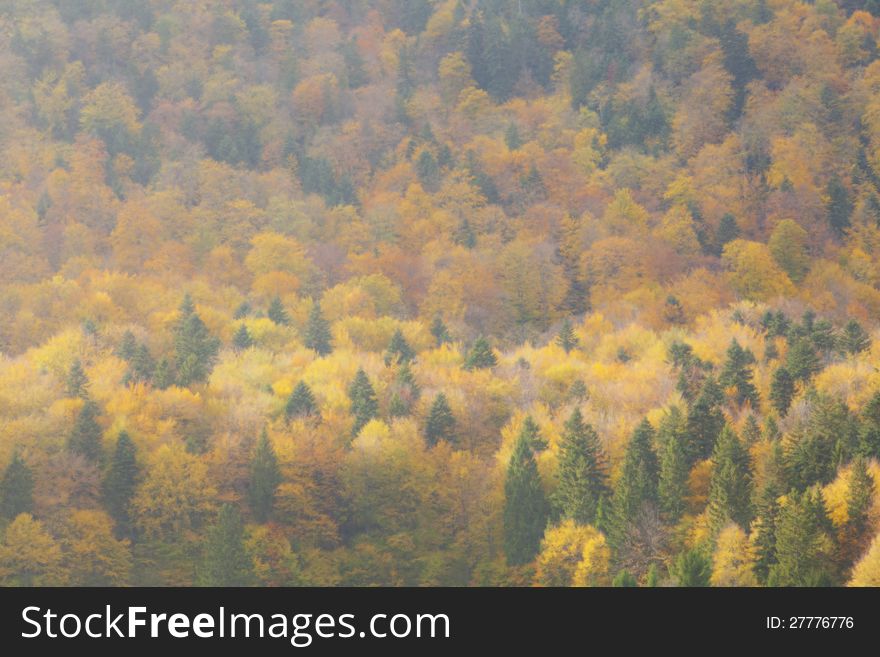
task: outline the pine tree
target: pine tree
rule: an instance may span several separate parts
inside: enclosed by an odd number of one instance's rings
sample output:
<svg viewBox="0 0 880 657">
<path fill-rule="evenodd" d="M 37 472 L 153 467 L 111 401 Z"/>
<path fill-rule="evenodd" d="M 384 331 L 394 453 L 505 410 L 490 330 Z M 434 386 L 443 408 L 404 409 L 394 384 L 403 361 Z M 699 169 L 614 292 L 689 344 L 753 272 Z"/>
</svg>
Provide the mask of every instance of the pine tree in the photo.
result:
<svg viewBox="0 0 880 657">
<path fill-rule="evenodd" d="M 842 237 L 851 225 L 851 217 L 853 210 L 853 205 L 848 191 L 838 176 L 835 174 L 828 181 L 825 192 L 827 200 L 826 207 L 827 219 L 830 226 L 838 236 Z"/>
<path fill-rule="evenodd" d="M 77 397 L 87 399 L 89 383 L 88 379 L 84 371 L 80 360 L 76 359 L 71 366 L 66 381 L 66 389 L 68 397 Z"/>
<path fill-rule="evenodd" d="M 86 400 L 77 417 L 72 430 L 68 438 L 68 450 L 85 458 L 89 461 L 96 463 L 100 461 L 102 455 L 101 440 L 102 432 L 97 420 L 99 409 L 93 401 Z"/>
<path fill-rule="evenodd" d="M 199 574 L 199 583 L 204 586 L 246 586 L 253 583 L 253 564 L 244 544 L 244 527 L 239 513 L 232 505 L 224 504 L 219 513 L 216 523 L 207 530 L 205 540 L 203 557 Z"/>
<path fill-rule="evenodd" d="M 754 355 L 747 349 L 743 349 L 735 338 L 727 350 L 725 363 L 719 378 L 719 383 L 725 387 L 734 387 L 736 391 L 735 396 L 737 404 L 741 405 L 748 401 L 752 407 L 758 407 L 758 394 L 753 382 L 753 373 L 751 367 L 755 362 Z"/>
<path fill-rule="evenodd" d="M 826 550 L 829 543 L 828 528 L 830 524 L 821 491 L 817 488 L 800 493 L 793 490 L 787 495 L 785 504 L 781 507 L 776 527 L 776 554 L 777 562 L 771 569 L 767 582 L 769 586 L 818 586 L 832 584 L 833 572 Z"/>
<path fill-rule="evenodd" d="M 618 545 L 629 524 L 633 522 L 644 508 L 654 504 L 658 497 L 659 475 L 659 466 L 653 446 L 654 430 L 645 418 L 636 428 L 627 446 L 621 473 L 614 490 L 613 503 L 612 542 Z"/>
<path fill-rule="evenodd" d="M 492 368 L 497 364 L 497 359 L 488 341 L 483 337 L 479 337 L 474 343 L 467 356 L 464 363 L 464 368 L 468 370 Z"/>
<path fill-rule="evenodd" d="M 716 441 L 725 423 L 724 415 L 720 407 L 723 397 L 722 391 L 713 377 L 707 377 L 696 400 L 689 409 L 687 420 L 687 433 L 690 439 L 689 453 L 692 462 L 707 458 L 711 455 Z"/>
<path fill-rule="evenodd" d="M 508 466 L 504 488 L 505 499 L 503 515 L 504 549 L 508 565 L 514 566 L 530 563 L 538 553 L 549 515 L 549 507 L 544 492 L 531 445 L 532 438 L 523 430 L 517 440 Z"/>
<path fill-rule="evenodd" d="M 636 578 L 626 570 L 620 570 L 612 581 L 612 587 L 619 588 L 634 588 L 638 586 Z"/>
<path fill-rule="evenodd" d="M 789 348 L 786 359 L 786 368 L 791 376 L 796 381 L 807 381 L 812 375 L 821 370 L 821 364 L 811 341 L 805 337 L 800 337 L 795 339 Z"/>
<path fill-rule="evenodd" d="M 315 301 L 310 311 L 305 331 L 304 342 L 304 346 L 317 352 L 319 356 L 326 356 L 332 352 L 331 337 L 329 325 L 322 315 L 321 307 L 319 302 Z"/>
<path fill-rule="evenodd" d="M 698 550 L 688 550 L 679 554 L 672 566 L 671 573 L 679 587 L 709 587 L 712 567 L 711 561 Z"/>
<path fill-rule="evenodd" d="M 863 352 L 869 349 L 871 345 L 871 340 L 868 334 L 856 320 L 852 319 L 845 326 L 842 334 L 840 338 L 840 345 L 845 353 L 853 355 Z"/>
<path fill-rule="evenodd" d="M 34 484 L 31 470 L 16 449 L 0 480 L 0 517 L 11 520 L 23 513 L 30 513 L 33 508 L 33 492 Z"/>
<path fill-rule="evenodd" d="M 441 392 L 436 397 L 431 407 L 426 421 L 424 433 L 426 441 L 429 446 L 433 446 L 442 440 L 452 443 L 455 441 L 455 434 L 456 422 L 448 403 L 446 396 Z"/>
<path fill-rule="evenodd" d="M 122 337 L 122 338 L 116 352 L 118 356 L 124 360 L 129 361 L 133 358 L 137 344 L 135 336 L 130 330 L 126 330 Z"/>
<path fill-rule="evenodd" d="M 178 383 L 183 386 L 205 381 L 213 368 L 220 345 L 219 340 L 211 335 L 204 323 L 196 312 L 191 297 L 187 294 L 180 308 L 180 317 L 176 326 L 174 343 L 175 349 L 175 365 Z"/>
<path fill-rule="evenodd" d="M 685 420 L 677 407 L 673 407 L 669 415 L 661 423 L 658 433 L 658 441 L 661 445 L 658 490 L 660 510 L 667 521 L 673 524 L 677 523 L 686 510 L 686 499 L 689 493 L 688 482 L 690 471 L 690 459 L 688 451 L 688 439 Z"/>
<path fill-rule="evenodd" d="M 445 343 L 452 341 L 448 331 L 448 330 L 440 315 L 436 315 L 433 320 L 430 330 L 431 334 L 435 338 L 436 346 L 440 346 Z"/>
<path fill-rule="evenodd" d="M 530 442 L 530 446 L 534 452 L 539 452 L 545 450 L 548 446 L 548 444 L 541 434 L 540 428 L 531 415 L 527 415 L 524 419 L 521 429 L 522 434 L 526 436 Z"/>
<path fill-rule="evenodd" d="M 274 506 L 276 491 L 281 481 L 281 473 L 273 446 L 269 440 L 267 432 L 264 428 L 255 450 L 251 463 L 251 467 L 248 497 L 252 513 L 258 522 L 265 522 L 270 516 Z"/>
<path fill-rule="evenodd" d="M 267 316 L 274 324 L 282 326 L 288 326 L 290 323 L 290 318 L 279 296 L 275 296 L 271 301 L 267 311 Z"/>
<path fill-rule="evenodd" d="M 162 358 L 157 364 L 153 378 L 153 383 L 156 388 L 163 390 L 174 384 L 174 376 L 171 364 L 167 358 Z"/>
<path fill-rule="evenodd" d="M 559 448 L 558 483 L 553 499 L 561 517 L 573 520 L 578 524 L 594 524 L 599 500 L 608 494 L 607 470 L 606 461 L 598 436 L 592 427 L 584 422 L 581 411 L 576 408 L 566 422 Z"/>
<path fill-rule="evenodd" d="M 287 420 L 304 417 L 319 417 L 319 410 L 310 387 L 304 381 L 300 381 L 293 390 L 287 401 L 285 408 L 285 415 Z"/>
<path fill-rule="evenodd" d="M 762 489 L 756 504 L 756 515 L 753 528 L 755 539 L 756 559 L 754 570 L 759 582 L 766 583 L 771 570 L 777 564 L 776 549 L 776 527 L 780 511 L 779 498 L 779 489 L 772 479 Z"/>
<path fill-rule="evenodd" d="M 247 317 L 251 314 L 252 310 L 250 303 L 247 301 L 243 301 L 238 307 L 233 315 L 233 319 L 239 320 L 243 319 Z"/>
<path fill-rule="evenodd" d="M 870 530 L 869 515 L 874 498 L 875 482 L 867 466 L 867 461 L 863 458 L 856 458 L 853 463 L 848 485 L 846 504 L 847 517 L 840 533 L 840 549 L 842 562 L 847 566 L 855 562 L 867 548 L 872 538 Z"/>
<path fill-rule="evenodd" d="M 719 227 L 716 234 L 716 254 L 720 256 L 726 244 L 738 238 L 740 234 L 740 230 L 734 215 L 729 213 L 725 213 L 720 220 Z"/>
<path fill-rule="evenodd" d="M 386 366 L 396 363 L 407 363 L 411 361 L 415 358 L 415 353 L 406 340 L 401 330 L 397 329 L 393 334 L 386 351 L 384 359 Z"/>
<path fill-rule="evenodd" d="M 725 426 L 716 444 L 713 456 L 713 469 L 709 490 L 708 507 L 710 522 L 714 531 L 719 531 L 729 522 L 734 522 L 747 531 L 752 517 L 752 476 L 749 454 L 731 427 Z"/>
<path fill-rule="evenodd" d="M 769 398 L 774 409 L 783 417 L 786 415 L 791 404 L 795 390 L 795 383 L 788 370 L 785 367 L 781 366 L 775 370 L 772 378 Z"/>
<path fill-rule="evenodd" d="M 128 380 L 132 382 L 149 382 L 153 379 L 156 368 L 156 366 L 147 346 L 145 344 L 141 344 L 136 348 L 134 356 L 131 361 L 131 366 L 128 373 Z"/>
<path fill-rule="evenodd" d="M 570 321 L 566 318 L 563 322 L 559 332 L 556 338 L 556 343 L 563 348 L 566 353 L 570 353 L 578 345 L 579 341 L 571 325 Z"/>
<path fill-rule="evenodd" d="M 237 351 L 243 351 L 248 349 L 254 345 L 254 342 L 250 334 L 246 325 L 242 323 L 236 332 L 233 338 L 233 348 Z"/>
<path fill-rule="evenodd" d="M 127 534 L 130 530 L 129 506 L 135 492 L 139 477 L 139 471 L 136 458 L 136 447 L 127 432 L 123 431 L 118 434 L 116 445 L 109 469 L 103 483 L 102 489 L 105 507 L 116 523 L 117 529 L 120 534 Z"/>
<path fill-rule="evenodd" d="M 354 418 L 354 424 L 352 430 L 352 436 L 357 436 L 361 429 L 371 420 L 378 417 L 379 407 L 375 392 L 363 368 L 359 368 L 352 383 L 349 388 L 348 393 L 351 404 L 350 410 Z"/>
</svg>

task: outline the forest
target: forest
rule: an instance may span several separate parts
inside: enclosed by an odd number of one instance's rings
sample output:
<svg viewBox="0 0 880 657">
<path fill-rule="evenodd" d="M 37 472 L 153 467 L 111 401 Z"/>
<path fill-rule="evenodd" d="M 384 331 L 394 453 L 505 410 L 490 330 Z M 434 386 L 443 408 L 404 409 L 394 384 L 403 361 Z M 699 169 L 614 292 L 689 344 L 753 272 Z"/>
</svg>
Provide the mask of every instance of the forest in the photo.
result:
<svg viewBox="0 0 880 657">
<path fill-rule="evenodd" d="M 5 0 L 0 11 L 0 584 L 11 586 L 880 586 L 880 2 L 867 0 Z"/>
</svg>

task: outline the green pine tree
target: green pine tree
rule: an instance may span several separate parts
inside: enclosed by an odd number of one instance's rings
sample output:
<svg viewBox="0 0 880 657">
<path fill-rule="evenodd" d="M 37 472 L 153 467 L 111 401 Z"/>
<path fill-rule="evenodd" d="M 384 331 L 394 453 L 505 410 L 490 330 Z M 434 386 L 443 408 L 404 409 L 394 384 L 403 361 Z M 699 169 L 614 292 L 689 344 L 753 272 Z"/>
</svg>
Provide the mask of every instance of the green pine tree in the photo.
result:
<svg viewBox="0 0 880 657">
<path fill-rule="evenodd" d="M 153 379 L 156 369 L 156 365 L 146 344 L 141 343 L 136 349 L 134 356 L 131 361 L 131 365 L 128 374 L 128 381 L 133 382 L 148 383 Z"/>
<path fill-rule="evenodd" d="M 216 523 L 207 529 L 202 560 L 199 575 L 199 584 L 203 586 L 247 586 L 253 584 L 253 563 L 245 547 L 244 540 L 245 536 L 244 527 L 239 513 L 232 505 L 224 504 L 219 513 Z"/>
<path fill-rule="evenodd" d="M 352 430 L 352 436 L 357 436 L 361 429 L 371 420 L 379 416 L 379 407 L 374 389 L 363 368 L 359 368 L 352 383 L 349 388 L 348 393 L 351 404 L 350 411 L 354 418 L 354 424 Z"/>
<path fill-rule="evenodd" d="M 219 340 L 211 335 L 207 328 L 196 312 L 191 297 L 187 294 L 180 309 L 180 317 L 176 326 L 174 339 L 175 355 L 175 367 L 179 385 L 184 386 L 205 381 L 213 368 L 220 346 Z"/>
<path fill-rule="evenodd" d="M 434 401 L 431 406 L 426 422 L 424 432 L 426 441 L 429 446 L 433 446 L 442 440 L 452 443 L 455 442 L 456 421 L 447 400 L 446 396 L 441 392 L 436 396 Z"/>
<path fill-rule="evenodd" d="M 636 578 L 626 570 L 620 570 L 612 581 L 612 587 L 619 588 L 632 588 L 639 587 Z"/>
<path fill-rule="evenodd" d="M 288 326 L 290 323 L 290 318 L 279 296 L 275 296 L 271 301 L 267 312 L 267 316 L 274 324 L 282 326 Z"/>
<path fill-rule="evenodd" d="M 688 439 L 686 421 L 678 407 L 673 407 L 668 416 L 663 419 L 658 430 L 658 442 L 661 446 L 658 491 L 660 510 L 667 521 L 673 524 L 677 523 L 686 510 L 686 499 L 689 493 L 688 482 L 690 471 L 690 459 L 688 451 Z"/>
<path fill-rule="evenodd" d="M 66 389 L 68 397 L 77 397 L 87 399 L 88 395 L 89 381 L 84 371 L 80 360 L 76 359 L 72 364 L 68 373 L 66 381 Z"/>
<path fill-rule="evenodd" d="M 786 362 L 786 368 L 791 376 L 796 381 L 807 381 L 814 374 L 821 370 L 821 363 L 811 340 L 805 337 L 798 337 L 792 342 L 787 353 Z"/>
<path fill-rule="evenodd" d="M 285 415 L 287 420 L 304 417 L 319 417 L 320 413 L 315 399 L 310 387 L 304 381 L 300 381 L 293 390 L 287 401 L 285 408 Z"/>
<path fill-rule="evenodd" d="M 845 353 L 853 355 L 863 352 L 869 349 L 871 345 L 871 340 L 868 334 L 856 320 L 852 319 L 845 326 L 839 340 L 841 348 Z"/>
<path fill-rule="evenodd" d="M 566 318 L 563 322 L 556 339 L 556 343 L 563 348 L 566 353 L 570 353 L 573 349 L 577 347 L 579 340 L 576 335 L 569 320 Z"/>
<path fill-rule="evenodd" d="M 645 419 L 636 427 L 626 449 L 621 474 L 615 485 L 613 499 L 613 516 L 611 538 L 612 544 L 619 545 L 630 524 L 634 522 L 644 509 L 656 503 L 658 497 L 659 477 L 659 465 L 653 445 L 655 433 L 649 422 Z"/>
<path fill-rule="evenodd" d="M 687 433 L 690 439 L 689 453 L 692 462 L 705 459 L 711 455 L 718 437 L 725 423 L 725 417 L 720 407 L 723 400 L 723 393 L 714 378 L 710 376 L 705 381 L 696 400 L 689 408 L 687 420 Z"/>
<path fill-rule="evenodd" d="M 96 463 L 100 461 L 102 456 L 102 431 L 97 419 L 99 412 L 98 406 L 92 400 L 86 400 L 81 409 L 75 421 L 74 426 L 69 436 L 67 445 L 70 452 L 80 455 L 89 461 Z"/>
<path fill-rule="evenodd" d="M 732 521 L 747 531 L 753 515 L 752 504 L 752 477 L 749 453 L 730 426 L 726 424 L 716 444 L 712 459 L 713 467 L 709 490 L 708 509 L 711 526 L 715 532 L 720 531 L 727 523 Z"/>
<path fill-rule="evenodd" d="M 835 174 L 828 181 L 825 192 L 828 200 L 826 206 L 827 219 L 830 226 L 838 236 L 843 236 L 851 224 L 851 217 L 853 210 L 853 206 L 849 192 L 842 182 L 839 177 Z"/>
<path fill-rule="evenodd" d="M 233 346 L 236 351 L 243 351 L 248 349 L 254 345 L 254 342 L 246 325 L 247 324 L 241 323 L 233 338 Z"/>
<path fill-rule="evenodd" d="M 127 432 L 121 431 L 118 436 L 115 449 L 111 460 L 109 469 L 104 479 L 102 489 L 105 507 L 116 523 L 117 529 L 120 534 L 127 534 L 130 530 L 130 523 L 129 506 L 134 494 L 139 478 L 139 471 L 136 458 L 136 447 Z"/>
<path fill-rule="evenodd" d="M 384 359 L 386 366 L 396 363 L 408 363 L 414 359 L 416 354 L 406 340 L 401 330 L 398 327 L 395 331 L 386 350 Z"/>
<path fill-rule="evenodd" d="M 595 523 L 597 509 L 600 499 L 608 494 L 608 481 L 606 460 L 598 436 L 592 427 L 584 422 L 582 412 L 576 408 L 566 422 L 559 448 L 558 483 L 553 499 L 561 517 L 571 519 L 582 525 Z"/>
<path fill-rule="evenodd" d="M 324 318 L 321 309 L 320 303 L 316 300 L 311 308 L 305 330 L 304 341 L 304 346 L 317 352 L 319 356 L 326 356 L 332 352 L 331 335 L 329 324 Z"/>
<path fill-rule="evenodd" d="M 724 387 L 735 387 L 735 399 L 737 404 L 741 405 L 748 401 L 753 408 L 758 406 L 758 393 L 753 382 L 753 374 L 751 366 L 755 363 L 755 356 L 747 349 L 743 349 L 734 337 L 727 351 L 724 366 L 719 377 L 719 383 Z"/>
<path fill-rule="evenodd" d="M 848 566 L 857 560 L 867 549 L 872 537 L 869 515 L 873 503 L 875 488 L 875 482 L 868 468 L 867 461 L 863 458 L 858 458 L 854 460 L 849 478 L 847 493 L 846 520 L 840 532 L 840 549 L 842 562 Z"/>
<path fill-rule="evenodd" d="M 464 368 L 468 370 L 492 368 L 497 364 L 497 359 L 488 341 L 483 337 L 479 337 L 472 346 L 465 359 Z"/>
<path fill-rule="evenodd" d="M 126 330 L 123 335 L 116 352 L 118 356 L 124 360 L 129 361 L 133 358 L 137 344 L 135 336 L 130 330 Z"/>
<path fill-rule="evenodd" d="M 274 506 L 276 492 L 281 480 L 281 474 L 276 455 L 265 428 L 264 428 L 255 450 L 251 463 L 251 467 L 248 497 L 252 513 L 258 522 L 265 522 L 270 516 Z"/>
<path fill-rule="evenodd" d="M 781 506 L 776 526 L 776 564 L 771 567 L 767 582 L 768 586 L 815 586 L 830 585 L 833 581 L 833 567 L 826 551 L 832 543 L 829 534 L 830 522 L 827 517 L 821 490 L 816 488 L 800 493 L 794 490 L 788 493 L 785 504 Z"/>
<path fill-rule="evenodd" d="M 443 321 L 440 315 L 436 315 L 433 320 L 430 329 L 431 334 L 435 338 L 436 346 L 440 346 L 445 343 L 451 342 L 451 337 L 446 326 Z"/>
<path fill-rule="evenodd" d="M 0 480 L 0 516 L 10 520 L 22 513 L 30 513 L 33 509 L 33 491 L 34 485 L 32 471 L 21 457 L 17 449 L 13 455 Z"/>
<path fill-rule="evenodd" d="M 533 439 L 524 429 L 518 437 L 508 466 L 504 488 L 505 497 L 503 515 L 504 549 L 508 565 L 515 566 L 531 562 L 538 553 L 549 515 L 549 506 L 546 499 L 531 445 Z"/>
<path fill-rule="evenodd" d="M 776 553 L 776 527 L 780 510 L 779 499 L 780 495 L 779 490 L 775 482 L 770 480 L 762 489 L 756 503 L 756 515 L 753 525 L 753 530 L 755 537 L 756 560 L 754 570 L 759 582 L 763 584 L 767 581 L 770 571 L 777 562 Z"/>
<path fill-rule="evenodd" d="M 708 587 L 712 569 L 711 561 L 699 550 L 688 550 L 678 555 L 671 568 L 671 574 L 679 587 Z"/>
<path fill-rule="evenodd" d="M 795 390 L 795 382 L 786 367 L 781 366 L 775 370 L 772 378 L 769 398 L 773 407 L 779 414 L 782 418 L 786 415 L 793 399 Z"/>
<path fill-rule="evenodd" d="M 163 390 L 174 384 L 175 379 L 171 363 L 166 357 L 159 360 L 156 366 L 153 378 L 153 383 L 156 388 Z"/>
</svg>

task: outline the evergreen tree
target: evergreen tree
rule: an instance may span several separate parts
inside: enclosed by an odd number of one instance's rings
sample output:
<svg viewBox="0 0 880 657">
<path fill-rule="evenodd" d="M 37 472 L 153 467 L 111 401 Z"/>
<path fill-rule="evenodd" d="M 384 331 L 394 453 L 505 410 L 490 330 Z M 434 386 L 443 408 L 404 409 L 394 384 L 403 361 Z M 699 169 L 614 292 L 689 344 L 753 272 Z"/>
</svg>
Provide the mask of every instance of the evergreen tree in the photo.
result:
<svg viewBox="0 0 880 657">
<path fill-rule="evenodd" d="M 288 421 L 293 418 L 308 417 L 319 417 L 319 410 L 311 389 L 304 381 L 300 381 L 293 390 L 287 401 L 285 408 L 285 415 Z"/>
<path fill-rule="evenodd" d="M 352 430 L 352 436 L 357 436 L 361 429 L 371 420 L 378 417 L 379 407 L 374 389 L 363 368 L 359 368 L 353 381 L 349 388 L 348 393 L 351 404 L 350 409 L 351 413 L 354 417 L 354 424 Z"/>
<path fill-rule="evenodd" d="M 645 418 L 636 428 L 627 446 L 621 473 L 614 490 L 613 505 L 612 541 L 618 545 L 627 527 L 645 507 L 652 505 L 656 502 L 658 496 L 659 476 L 659 466 L 653 446 L 654 430 Z"/>
<path fill-rule="evenodd" d="M 332 352 L 330 327 L 328 322 L 324 319 L 319 302 L 315 301 L 310 311 L 305 331 L 304 342 L 304 346 L 317 352 L 319 356 L 326 356 Z"/>
<path fill-rule="evenodd" d="M 842 562 L 847 566 L 855 562 L 867 548 L 871 540 L 869 516 L 874 497 L 875 483 L 864 458 L 856 458 L 853 463 L 847 490 L 846 520 L 840 532 L 840 549 Z"/>
<path fill-rule="evenodd" d="M 592 427 L 584 422 L 581 411 L 576 407 L 565 424 L 559 448 L 558 483 L 553 500 L 562 518 L 571 519 L 581 525 L 594 524 L 599 500 L 608 493 L 607 472 L 606 460 L 598 436 Z"/>
<path fill-rule="evenodd" d="M 656 563 L 652 563 L 649 567 L 646 577 L 644 586 L 647 588 L 653 588 L 659 586 L 659 572 Z"/>
<path fill-rule="evenodd" d="M 795 383 L 788 370 L 785 367 L 781 366 L 775 370 L 772 378 L 769 398 L 774 409 L 783 417 L 786 415 L 791 404 L 795 390 Z"/>
<path fill-rule="evenodd" d="M 776 554 L 777 562 L 771 569 L 767 582 L 769 586 L 812 586 L 831 585 L 833 576 L 833 571 L 826 552 L 830 542 L 828 530 L 830 524 L 821 491 L 817 488 L 800 493 L 793 490 L 786 496 L 786 502 L 780 509 L 776 527 Z"/>
<path fill-rule="evenodd" d="M 127 432 L 123 431 L 118 434 L 116 445 L 108 471 L 103 483 L 102 489 L 105 506 L 109 514 L 114 520 L 120 534 L 127 534 L 130 529 L 129 505 L 134 495 L 138 480 L 139 472 L 136 457 L 136 447 Z"/>
<path fill-rule="evenodd" d="M 859 437 L 857 449 L 857 453 L 864 458 L 875 458 L 880 459 L 880 391 L 877 391 L 865 405 L 862 410 L 862 422 L 859 432 Z"/>
<path fill-rule="evenodd" d="M 522 142 L 517 124 L 514 122 L 510 122 L 505 132 L 505 142 L 509 150 L 513 151 L 518 149 L 522 144 Z"/>
<path fill-rule="evenodd" d="M 687 433 L 690 439 L 689 453 L 691 458 L 691 462 L 708 458 L 714 449 L 715 443 L 725 423 L 724 415 L 720 407 L 723 400 L 723 393 L 713 377 L 707 377 L 696 400 L 689 409 L 687 420 Z"/>
<path fill-rule="evenodd" d="M 149 382 L 153 379 L 156 368 L 156 366 L 147 346 L 141 343 L 135 350 L 135 354 L 131 361 L 131 366 L 128 373 L 128 380 L 132 382 Z"/>
<path fill-rule="evenodd" d="M 436 346 L 440 346 L 445 343 L 451 342 L 451 338 L 448 332 L 448 330 L 440 315 L 436 315 L 433 320 L 430 330 L 431 334 L 435 338 Z"/>
<path fill-rule="evenodd" d="M 735 397 L 737 404 L 741 405 L 748 401 L 753 408 L 758 406 L 758 394 L 753 382 L 753 373 L 751 367 L 755 362 L 754 355 L 748 350 L 741 347 L 734 337 L 726 354 L 726 360 L 719 378 L 719 383 L 725 387 L 732 387 L 736 389 Z"/>
<path fill-rule="evenodd" d="M 199 583 L 204 586 L 246 586 L 253 583 L 253 564 L 244 544 L 244 527 L 239 513 L 232 505 L 224 504 L 219 513 L 216 523 L 208 528 L 205 539 L 203 557 L 199 575 Z"/>
<path fill-rule="evenodd" d="M 133 358 L 137 344 L 135 336 L 130 330 L 126 330 L 122 337 L 122 338 L 116 352 L 118 356 L 124 360 L 129 361 Z"/>
<path fill-rule="evenodd" d="M 179 385 L 184 386 L 205 381 L 213 368 L 219 349 L 219 340 L 211 335 L 204 323 L 196 312 L 191 298 L 187 293 L 180 309 L 180 317 L 176 326 L 174 343 L 175 349 L 175 367 Z"/>
<path fill-rule="evenodd" d="M 579 341 L 571 325 L 570 321 L 566 318 L 563 322 L 556 339 L 556 343 L 563 348 L 566 353 L 570 353 L 573 349 L 577 347 Z"/>
<path fill-rule="evenodd" d="M 521 432 L 529 438 L 531 448 L 535 452 L 539 452 L 544 450 L 548 447 L 548 443 L 542 436 L 539 427 L 531 415 L 527 415 L 523 421 Z"/>
<path fill-rule="evenodd" d="M 0 480 L 0 517 L 11 520 L 23 513 L 30 513 L 33 508 L 33 490 L 34 484 L 31 470 L 16 449 Z"/>
<path fill-rule="evenodd" d="M 756 515 L 753 529 L 755 537 L 756 560 L 754 570 L 759 582 L 766 583 L 771 570 L 777 564 L 776 549 L 776 528 L 780 510 L 779 499 L 779 489 L 774 481 L 769 481 L 762 489 L 756 504 Z"/>
<path fill-rule="evenodd" d="M 436 190 L 440 180 L 440 168 L 434 155 L 429 149 L 425 148 L 421 152 L 416 162 L 416 173 L 421 184 L 424 188 L 430 192 Z"/>
<path fill-rule="evenodd" d="M 698 550 L 688 550 L 679 554 L 672 566 L 671 573 L 679 587 L 708 587 L 712 569 L 711 561 Z"/>
<path fill-rule="evenodd" d="M 397 329 L 394 333 L 387 348 L 384 359 L 386 366 L 395 363 L 407 363 L 414 359 L 416 354 L 406 340 L 401 330 Z"/>
<path fill-rule="evenodd" d="M 497 364 L 497 359 L 488 341 L 483 337 L 479 337 L 474 343 L 467 356 L 464 363 L 464 368 L 468 370 L 492 368 Z"/>
<path fill-rule="evenodd" d="M 786 359 L 786 367 L 794 381 L 806 381 L 814 374 L 821 370 L 821 364 L 811 341 L 803 336 L 795 339 L 789 348 Z"/>
<path fill-rule="evenodd" d="M 634 588 L 638 586 L 636 578 L 626 570 L 620 570 L 612 581 L 612 587 L 619 588 Z"/>
<path fill-rule="evenodd" d="M 837 236 L 842 237 L 851 225 L 851 217 L 853 210 L 853 205 L 848 191 L 838 176 L 835 174 L 830 179 L 827 184 L 825 192 L 828 200 L 826 205 L 827 221 Z"/>
<path fill-rule="evenodd" d="M 153 383 L 156 388 L 163 390 L 174 384 L 174 376 L 171 365 L 167 358 L 162 358 L 157 364 L 153 378 Z"/>
<path fill-rule="evenodd" d="M 734 215 L 726 212 L 721 218 L 716 235 L 716 254 L 720 256 L 726 244 L 738 238 L 740 234 L 740 230 Z"/>
<path fill-rule="evenodd" d="M 275 296 L 271 301 L 267 312 L 267 316 L 274 324 L 282 326 L 288 326 L 290 323 L 290 318 L 279 296 Z"/>
<path fill-rule="evenodd" d="M 251 314 L 252 310 L 250 303 L 247 301 L 243 301 L 238 307 L 233 315 L 233 319 L 239 320 L 243 319 L 247 317 Z"/>
<path fill-rule="evenodd" d="M 80 360 L 76 359 L 72 364 L 68 373 L 66 381 L 66 389 L 68 397 L 77 397 L 87 399 L 89 383 L 88 379 L 84 371 Z"/>
<path fill-rule="evenodd" d="M 840 339 L 840 345 L 845 353 L 853 355 L 863 352 L 869 349 L 871 345 L 871 338 L 857 321 L 853 319 L 846 324 Z"/>
<path fill-rule="evenodd" d="M 532 439 L 524 428 L 518 437 L 508 466 L 504 488 L 505 499 L 503 513 L 504 549 L 508 565 L 514 566 L 530 563 L 538 553 L 549 515 L 549 507 L 544 492 L 531 445 Z"/>
<path fill-rule="evenodd" d="M 431 407 L 426 421 L 424 433 L 427 444 L 430 446 L 436 445 L 439 441 L 444 440 L 451 443 L 455 441 L 455 434 L 456 422 L 448 403 L 446 396 L 441 392 L 436 397 Z"/>
<path fill-rule="evenodd" d="M 97 463 L 101 460 L 101 440 L 102 432 L 97 420 L 99 410 L 96 404 L 90 400 L 86 400 L 81 409 L 75 421 L 74 426 L 68 438 L 68 450 L 73 453 L 81 455 L 89 461 Z"/>
<path fill-rule="evenodd" d="M 660 509 L 665 519 L 672 524 L 677 523 L 686 510 L 686 498 L 689 494 L 688 483 L 690 472 L 690 459 L 688 451 L 688 439 L 685 420 L 677 407 L 673 407 L 669 415 L 661 423 L 658 433 L 658 441 L 661 445 L 658 491 Z"/>
<path fill-rule="evenodd" d="M 236 351 L 243 351 L 248 349 L 254 345 L 254 342 L 247 328 L 246 324 L 242 323 L 233 338 L 233 346 Z"/>
<path fill-rule="evenodd" d="M 713 469 L 709 490 L 708 507 L 710 522 L 714 531 L 719 531 L 731 520 L 747 531 L 752 517 L 752 475 L 749 454 L 731 427 L 725 426 L 716 444 L 713 456 Z"/>
<path fill-rule="evenodd" d="M 265 428 L 264 429 L 258 442 L 251 462 L 248 495 L 249 502 L 253 515 L 258 522 L 265 522 L 270 516 L 274 506 L 276 491 L 281 481 L 281 474 L 276 455 Z"/>
</svg>

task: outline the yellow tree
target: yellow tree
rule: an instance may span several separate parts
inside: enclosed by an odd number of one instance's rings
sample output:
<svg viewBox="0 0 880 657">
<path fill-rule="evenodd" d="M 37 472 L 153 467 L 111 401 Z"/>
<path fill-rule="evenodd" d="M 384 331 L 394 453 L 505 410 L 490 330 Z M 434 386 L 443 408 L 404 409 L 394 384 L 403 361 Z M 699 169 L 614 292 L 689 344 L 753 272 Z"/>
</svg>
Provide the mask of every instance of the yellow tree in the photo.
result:
<svg viewBox="0 0 880 657">
<path fill-rule="evenodd" d="M 42 524 L 29 514 L 21 514 L 6 528 L 4 540 L 0 547 L 0 582 L 6 585 L 29 586 L 43 586 L 62 585 L 67 582 L 67 575 L 63 567 L 61 548 L 56 540 L 44 529 Z"/>
<path fill-rule="evenodd" d="M 757 586 L 757 579 L 753 570 L 756 560 L 755 550 L 745 532 L 737 524 L 730 524 L 721 531 L 718 537 L 713 559 L 713 568 L 710 581 L 713 586 L 725 587 L 742 586 Z"/>
<path fill-rule="evenodd" d="M 610 581 L 609 567 L 610 563 L 610 550 L 603 534 L 590 525 L 577 525 L 570 519 L 548 530 L 545 534 L 536 563 L 535 582 L 542 586 L 606 586 Z"/>
<path fill-rule="evenodd" d="M 128 540 L 117 540 L 113 534 L 113 522 L 105 512 L 93 510 L 77 510 L 69 517 L 63 538 L 65 568 L 70 578 L 70 584 L 78 586 L 121 586 L 128 584 L 131 567 L 131 558 Z"/>
</svg>

